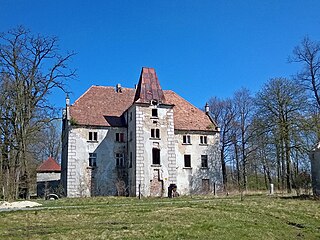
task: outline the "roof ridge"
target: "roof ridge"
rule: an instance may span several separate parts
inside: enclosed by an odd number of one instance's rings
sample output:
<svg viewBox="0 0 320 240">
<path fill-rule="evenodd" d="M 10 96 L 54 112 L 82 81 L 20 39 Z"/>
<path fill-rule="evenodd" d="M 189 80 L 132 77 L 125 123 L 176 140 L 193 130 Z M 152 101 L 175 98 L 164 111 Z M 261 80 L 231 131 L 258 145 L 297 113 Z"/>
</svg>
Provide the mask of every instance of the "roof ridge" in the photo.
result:
<svg viewBox="0 0 320 240">
<path fill-rule="evenodd" d="M 110 89 L 110 88 L 114 89 L 116 87 L 110 86 L 104 86 L 96 85 L 92 85 L 81 95 L 79 95 L 81 96 L 77 98 L 72 105 L 73 106 L 78 103 L 81 98 L 88 93 L 91 89 L 96 88 L 106 88 Z M 134 88 L 122 87 L 122 89 L 133 90 L 137 90 Z"/>
</svg>

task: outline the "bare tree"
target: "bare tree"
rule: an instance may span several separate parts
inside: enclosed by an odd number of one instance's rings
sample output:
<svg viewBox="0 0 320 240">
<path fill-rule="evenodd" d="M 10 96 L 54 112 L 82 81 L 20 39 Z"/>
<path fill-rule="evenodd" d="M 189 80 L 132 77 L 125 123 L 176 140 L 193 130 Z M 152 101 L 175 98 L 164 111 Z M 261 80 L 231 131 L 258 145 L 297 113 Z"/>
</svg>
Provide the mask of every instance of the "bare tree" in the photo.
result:
<svg viewBox="0 0 320 240">
<path fill-rule="evenodd" d="M 239 144 L 240 156 L 242 164 L 242 168 L 241 170 L 243 183 L 242 181 L 243 190 L 247 190 L 247 167 L 248 157 L 252 150 L 249 145 L 252 134 L 254 129 L 250 129 L 254 108 L 253 99 L 248 89 L 243 88 L 234 94 L 234 101 L 236 112 L 236 117 L 235 121 L 237 122 L 237 129 L 235 137 L 236 142 Z M 240 168 L 238 167 L 237 171 L 238 177 L 238 182 L 240 179 Z M 234 149 L 237 150 L 237 148 Z"/>
<path fill-rule="evenodd" d="M 234 133 L 235 115 L 235 107 L 231 99 L 221 100 L 215 97 L 214 97 L 209 100 L 210 111 L 215 121 L 220 128 L 220 149 L 221 161 L 223 181 L 224 186 L 224 190 L 227 190 L 228 183 L 227 174 L 227 168 L 226 164 L 227 160 L 227 150 L 232 146 Z"/>
<path fill-rule="evenodd" d="M 25 193 L 26 197 L 29 198 L 30 180 L 31 173 L 29 164 L 31 156 L 30 151 L 30 139 L 46 124 L 54 118 L 55 110 L 50 104 L 47 99 L 52 90 L 57 88 L 65 90 L 65 80 L 74 76 L 74 72 L 68 68 L 67 63 L 74 53 L 68 53 L 64 56 L 59 53 L 57 37 L 46 37 L 39 35 L 33 35 L 22 26 L 0 35 L 0 84 L 6 86 L 2 93 L 6 96 L 5 102 L 11 102 L 2 106 L 1 124 L 9 123 L 9 129 L 13 133 L 8 146 L 3 146 L 4 149 L 8 149 L 2 162 L 12 175 L 10 180 L 7 179 L 6 183 L 12 187 L 7 187 L 8 191 L 3 194 L 9 197 L 16 198 L 19 192 L 19 186 L 24 185 Z M 3 124 L 1 133 L 5 140 L 9 136 Z M 24 180 L 21 182 L 22 175 Z"/>
<path fill-rule="evenodd" d="M 297 77 L 301 82 L 306 89 L 312 91 L 318 109 L 320 109 L 320 51 L 320 42 L 310 40 L 307 36 L 301 41 L 300 45 L 296 46 L 293 51 L 293 56 L 289 58 L 289 62 L 296 62 L 302 64 L 302 69 L 297 75 Z"/>
</svg>

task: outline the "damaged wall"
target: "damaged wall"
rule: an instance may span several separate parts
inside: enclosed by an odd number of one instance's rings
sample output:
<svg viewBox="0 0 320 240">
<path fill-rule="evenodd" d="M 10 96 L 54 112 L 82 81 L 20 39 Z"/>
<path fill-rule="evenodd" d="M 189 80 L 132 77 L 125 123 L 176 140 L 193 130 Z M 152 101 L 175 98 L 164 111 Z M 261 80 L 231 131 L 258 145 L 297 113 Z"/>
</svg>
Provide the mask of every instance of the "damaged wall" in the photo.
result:
<svg viewBox="0 0 320 240">
<path fill-rule="evenodd" d="M 115 153 L 123 153 L 126 159 L 126 142 L 115 142 L 116 133 L 123 133 L 126 139 L 126 128 L 103 128 L 105 129 L 97 128 L 93 129 L 89 128 L 80 128 L 74 127 L 70 132 L 69 139 L 67 171 L 67 197 L 78 197 L 100 195 L 116 195 L 117 191 L 116 192 L 115 182 L 117 179 L 117 170 L 115 157 Z M 89 166 L 89 153 L 96 153 L 96 166 Z M 97 141 L 90 141 L 88 137 L 90 132 L 97 132 Z"/>
<path fill-rule="evenodd" d="M 166 196 L 168 187 L 172 183 L 176 182 L 176 165 L 174 139 L 174 132 L 173 111 L 172 106 L 145 106 L 136 106 L 136 184 L 136 195 L 139 195 L 139 183 L 142 196 Z M 153 149 L 159 149 L 160 153 L 160 164 L 153 164 Z M 152 109 L 157 109 L 157 117 L 152 115 Z M 154 129 L 154 137 L 151 136 L 151 129 Z M 156 134 L 156 129 L 159 129 L 159 138 Z"/>
<path fill-rule="evenodd" d="M 202 194 L 213 193 L 215 189 L 218 192 L 222 185 L 221 164 L 219 150 L 219 133 L 207 132 L 183 131 L 176 131 L 175 140 L 176 138 L 176 147 L 177 169 L 178 178 L 177 183 L 177 190 L 181 195 L 196 194 Z M 189 154 L 191 157 L 191 167 L 186 167 L 184 156 Z M 207 156 L 207 161 L 208 165 L 203 167 L 202 164 L 201 155 Z M 183 136 L 190 136 L 190 143 L 183 143 Z M 201 136 L 206 136 L 207 144 L 203 144 L 199 141 Z"/>
</svg>

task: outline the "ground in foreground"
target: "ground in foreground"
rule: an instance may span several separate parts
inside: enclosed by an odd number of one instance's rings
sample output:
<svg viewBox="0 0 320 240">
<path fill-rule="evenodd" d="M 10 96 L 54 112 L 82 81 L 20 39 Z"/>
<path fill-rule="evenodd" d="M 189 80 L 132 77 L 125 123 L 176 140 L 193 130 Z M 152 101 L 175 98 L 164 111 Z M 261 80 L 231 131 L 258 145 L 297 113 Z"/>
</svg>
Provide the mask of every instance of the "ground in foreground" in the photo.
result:
<svg viewBox="0 0 320 240">
<path fill-rule="evenodd" d="M 35 209 L 6 212 L 0 212 L 0 233 L 1 239 L 320 239 L 320 201 L 288 199 L 278 197 L 260 196 L 246 196 L 242 202 L 238 196 L 218 198 L 202 197 L 167 199 L 146 199 L 140 200 L 133 198 L 115 198 L 111 197 L 79 199 L 62 199 L 55 201 L 42 201 L 43 207 Z"/>
</svg>

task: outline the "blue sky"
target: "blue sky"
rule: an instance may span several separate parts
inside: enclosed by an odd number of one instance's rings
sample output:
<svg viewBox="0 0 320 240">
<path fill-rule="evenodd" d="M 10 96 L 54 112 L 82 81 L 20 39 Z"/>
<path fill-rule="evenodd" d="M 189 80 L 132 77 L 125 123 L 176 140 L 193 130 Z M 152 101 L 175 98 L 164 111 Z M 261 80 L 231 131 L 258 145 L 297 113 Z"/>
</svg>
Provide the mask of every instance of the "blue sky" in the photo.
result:
<svg viewBox="0 0 320 240">
<path fill-rule="evenodd" d="M 72 103 L 92 85 L 114 86 L 118 83 L 125 87 L 132 87 L 137 83 L 142 66 L 155 68 L 163 89 L 172 89 L 197 107 L 203 107 L 206 101 L 213 96 L 224 98 L 232 96 L 233 92 L 245 86 L 255 94 L 268 79 L 275 77 L 290 77 L 299 70 L 300 65 L 287 63 L 287 58 L 306 34 L 313 40 L 320 40 L 320 1 L 314 0 L 267 0 L 263 1 L 251 0 L 209 0 L 153 1 L 147 0 L 81 1 L 71 0 L 67 1 L 57 0 L 53 1 L 45 0 L 32 1 L 18 0 L 0 0 L 0 32 L 6 31 L 18 25 L 23 25 L 35 33 L 57 36 L 60 40 L 61 53 L 68 50 L 77 52 L 70 65 L 77 70 L 77 78 L 69 83 Z M 64 106 L 64 93 L 54 93 L 50 99 L 59 107 Z"/>
</svg>

